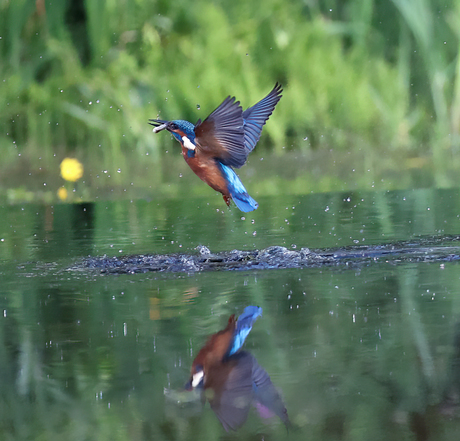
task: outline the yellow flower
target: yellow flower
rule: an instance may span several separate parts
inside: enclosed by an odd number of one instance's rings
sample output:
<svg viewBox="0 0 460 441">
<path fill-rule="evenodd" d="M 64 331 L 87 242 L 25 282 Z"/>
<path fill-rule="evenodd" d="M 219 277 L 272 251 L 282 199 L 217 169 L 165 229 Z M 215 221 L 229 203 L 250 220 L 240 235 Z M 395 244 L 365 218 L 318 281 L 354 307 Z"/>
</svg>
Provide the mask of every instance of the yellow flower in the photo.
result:
<svg viewBox="0 0 460 441">
<path fill-rule="evenodd" d="M 60 167 L 61 175 L 65 180 L 69 181 L 74 182 L 80 179 L 83 175 L 83 170 L 84 172 L 83 166 L 77 159 L 73 158 L 66 158 L 61 162 Z"/>
<path fill-rule="evenodd" d="M 64 187 L 60 187 L 58 190 L 57 194 L 60 200 L 65 201 L 67 199 L 68 193 L 66 188 Z"/>
</svg>

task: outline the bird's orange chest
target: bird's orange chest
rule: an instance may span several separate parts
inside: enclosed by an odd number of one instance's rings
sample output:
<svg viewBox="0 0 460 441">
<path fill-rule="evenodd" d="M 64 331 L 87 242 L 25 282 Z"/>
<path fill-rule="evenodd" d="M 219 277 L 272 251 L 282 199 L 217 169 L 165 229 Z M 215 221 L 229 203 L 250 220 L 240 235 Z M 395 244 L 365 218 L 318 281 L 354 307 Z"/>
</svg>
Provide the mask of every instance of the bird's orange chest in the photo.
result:
<svg viewBox="0 0 460 441">
<path fill-rule="evenodd" d="M 212 366 L 219 365 L 223 360 L 228 351 L 233 339 L 236 323 L 234 313 L 229 319 L 227 326 L 224 330 L 218 332 L 210 336 L 204 347 L 200 350 L 193 363 L 194 366 L 198 364 L 202 366 L 206 369 Z"/>
<path fill-rule="evenodd" d="M 198 177 L 209 185 L 215 190 L 224 194 L 228 194 L 227 184 L 214 158 L 208 155 L 202 153 L 198 150 L 194 150 L 194 155 L 190 155 L 189 151 L 186 147 L 182 146 L 182 154 L 186 162 L 193 171 Z"/>
</svg>

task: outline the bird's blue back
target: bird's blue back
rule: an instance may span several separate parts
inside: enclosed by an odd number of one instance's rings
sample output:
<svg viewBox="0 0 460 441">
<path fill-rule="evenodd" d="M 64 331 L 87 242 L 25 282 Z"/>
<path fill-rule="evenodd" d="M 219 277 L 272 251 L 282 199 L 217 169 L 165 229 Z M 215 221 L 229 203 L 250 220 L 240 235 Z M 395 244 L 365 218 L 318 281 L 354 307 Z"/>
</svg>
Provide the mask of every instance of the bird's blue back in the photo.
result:
<svg viewBox="0 0 460 441">
<path fill-rule="evenodd" d="M 247 306 L 243 312 L 238 318 L 236 325 L 236 328 L 234 332 L 234 338 L 231 346 L 227 355 L 230 356 L 234 354 L 242 347 L 247 336 L 251 330 L 254 323 L 260 315 L 262 317 L 262 308 L 255 306 Z"/>
</svg>

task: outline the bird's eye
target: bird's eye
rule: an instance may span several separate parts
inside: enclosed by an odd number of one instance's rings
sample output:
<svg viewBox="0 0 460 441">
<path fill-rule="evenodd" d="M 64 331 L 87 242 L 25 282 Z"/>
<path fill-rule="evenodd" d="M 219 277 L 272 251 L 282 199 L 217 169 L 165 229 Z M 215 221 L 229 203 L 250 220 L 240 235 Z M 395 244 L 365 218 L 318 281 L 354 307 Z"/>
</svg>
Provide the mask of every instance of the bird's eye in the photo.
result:
<svg viewBox="0 0 460 441">
<path fill-rule="evenodd" d="M 169 127 L 171 128 L 169 129 L 175 130 L 179 129 L 178 128 L 177 124 L 175 123 L 171 123 Z"/>
</svg>

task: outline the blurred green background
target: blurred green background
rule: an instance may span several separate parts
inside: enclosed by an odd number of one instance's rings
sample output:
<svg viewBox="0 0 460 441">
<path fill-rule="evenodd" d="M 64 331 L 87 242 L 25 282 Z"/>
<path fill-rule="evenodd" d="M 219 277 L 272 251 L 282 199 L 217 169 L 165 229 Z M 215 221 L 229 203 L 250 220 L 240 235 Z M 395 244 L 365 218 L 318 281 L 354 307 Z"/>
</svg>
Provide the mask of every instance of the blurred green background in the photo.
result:
<svg viewBox="0 0 460 441">
<path fill-rule="evenodd" d="M 458 236 L 460 199 L 458 194 L 460 101 L 459 72 L 460 0 L 312 0 L 192 1 L 178 0 L 0 0 L 0 379 L 0 438 L 8 440 L 163 440 L 224 439 L 403 440 L 459 440 L 459 420 L 450 418 L 460 413 L 459 248 L 451 241 L 445 244 L 450 254 L 442 261 L 394 264 L 383 259 L 367 264 L 270 271 L 138 274 L 113 277 L 75 268 L 82 256 L 118 256 L 147 253 L 194 253 L 201 243 L 216 251 L 284 245 L 293 249 L 389 244 L 404 240 L 420 246 L 420 237 Z M 254 418 L 235 437 L 226 437 L 209 407 L 202 413 L 168 400 L 166 388 L 179 391 L 188 375 L 193 358 L 209 334 L 218 330 L 232 312 L 239 313 L 248 304 L 260 304 L 265 311 L 247 344 L 283 393 L 292 420 L 300 430 L 287 434 L 283 426 L 266 429 Z M 247 217 L 226 208 L 221 198 L 194 176 L 179 154 L 179 145 L 166 134 L 153 135 L 148 118 L 203 120 L 228 95 L 235 95 L 246 109 L 267 94 L 278 80 L 285 91 L 247 165 L 238 171 L 249 192 L 260 202 L 260 208 Z M 83 163 L 83 175 L 74 183 L 61 178 L 60 162 L 70 157 Z M 92 201 L 84 204 L 53 204 L 64 191 L 68 201 Z M 80 176 L 78 165 L 68 174 Z"/>
<path fill-rule="evenodd" d="M 40 0 L 0 0 L 0 95 L 1 129 L 0 196 L 12 200 L 53 200 L 60 185 L 59 164 L 65 156 L 77 157 L 85 166 L 85 174 L 75 197 L 90 201 L 100 196 L 155 197 L 177 196 L 183 187 L 201 183 L 194 177 L 178 182 L 177 176 L 187 168 L 174 153 L 180 150 L 167 136 L 154 136 L 146 122 L 150 118 L 198 120 L 205 117 L 228 95 L 235 95 L 245 108 L 262 98 L 278 80 L 284 87 L 284 96 L 264 130 L 264 135 L 254 154 L 257 159 L 274 157 L 267 175 L 256 170 L 241 171 L 243 180 L 257 173 L 256 195 L 269 195 L 277 192 L 300 193 L 361 188 L 448 187 L 457 186 L 460 113 L 459 61 L 460 0 L 292 0 L 178 1 L 160 0 L 62 0 L 50 3 Z M 193 194 L 210 194 L 204 186 Z M 169 180 L 168 170 L 178 171 Z"/>
</svg>

